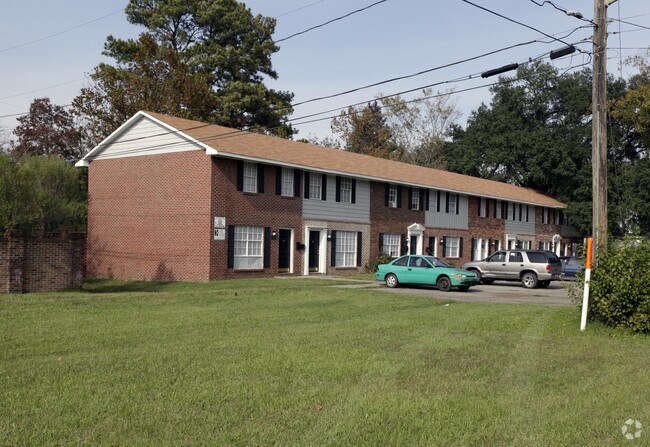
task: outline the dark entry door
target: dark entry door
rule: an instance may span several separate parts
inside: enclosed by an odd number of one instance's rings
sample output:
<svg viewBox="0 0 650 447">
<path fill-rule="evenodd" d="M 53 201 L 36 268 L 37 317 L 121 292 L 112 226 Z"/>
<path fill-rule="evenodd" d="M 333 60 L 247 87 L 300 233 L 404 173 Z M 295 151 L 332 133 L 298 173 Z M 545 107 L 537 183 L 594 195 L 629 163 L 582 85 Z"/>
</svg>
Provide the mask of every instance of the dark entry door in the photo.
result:
<svg viewBox="0 0 650 447">
<path fill-rule="evenodd" d="M 280 272 L 290 272 L 291 247 L 291 230 L 287 229 L 280 229 L 279 234 L 279 257 L 278 266 Z"/>
<path fill-rule="evenodd" d="M 410 240 L 409 254 L 415 255 L 417 250 L 417 245 L 418 237 L 416 236 L 412 236 L 411 235 Z"/>
<path fill-rule="evenodd" d="M 320 231 L 313 231 L 313 230 L 309 232 L 309 272 L 319 272 L 319 259 L 320 261 L 319 252 L 319 247 Z"/>
</svg>

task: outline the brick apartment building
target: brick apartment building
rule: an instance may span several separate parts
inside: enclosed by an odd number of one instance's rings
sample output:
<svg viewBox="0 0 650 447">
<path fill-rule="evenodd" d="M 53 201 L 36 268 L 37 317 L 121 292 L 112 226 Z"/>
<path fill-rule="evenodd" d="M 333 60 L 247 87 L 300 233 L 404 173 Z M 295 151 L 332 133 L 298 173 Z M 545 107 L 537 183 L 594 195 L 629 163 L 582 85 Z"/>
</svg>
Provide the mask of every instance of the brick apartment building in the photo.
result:
<svg viewBox="0 0 650 447">
<path fill-rule="evenodd" d="M 563 220 L 563 203 L 528 188 L 442 171 L 148 112 L 139 112 L 76 164 L 89 167 L 89 204 L 87 247 L 87 276 L 130 279 L 202 281 L 287 274 L 302 275 L 361 270 L 380 254 L 431 253 L 456 265 L 468 260 L 481 259 L 501 247 L 545 248 L 560 254 L 573 254 L 581 237 Z"/>
</svg>

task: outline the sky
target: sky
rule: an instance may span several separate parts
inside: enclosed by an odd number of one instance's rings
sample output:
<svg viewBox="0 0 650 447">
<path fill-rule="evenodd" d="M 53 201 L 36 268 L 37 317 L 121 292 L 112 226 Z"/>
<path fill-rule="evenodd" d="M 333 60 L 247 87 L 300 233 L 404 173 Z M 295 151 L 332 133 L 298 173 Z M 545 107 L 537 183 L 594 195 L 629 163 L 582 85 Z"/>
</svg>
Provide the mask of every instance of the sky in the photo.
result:
<svg viewBox="0 0 650 447">
<path fill-rule="evenodd" d="M 292 119 L 371 100 L 381 94 L 388 95 L 441 82 L 433 91 L 462 90 L 494 82 L 497 78 L 481 79 L 480 73 L 512 63 L 522 63 L 531 58 L 542 57 L 548 62 L 548 52 L 579 42 L 578 47 L 588 53 L 592 48 L 587 40 L 593 36 L 589 23 L 567 15 L 541 0 L 471 0 L 477 4 L 542 31 L 538 32 L 489 13 L 461 0 L 436 1 L 426 0 L 385 0 L 359 13 L 279 43 L 280 49 L 271 60 L 279 76 L 277 80 L 267 79 L 269 88 L 293 92 L 295 103 L 332 94 L 451 63 L 524 42 L 540 41 L 407 79 L 296 107 Z M 101 54 L 106 37 L 135 38 L 143 29 L 127 23 L 123 10 L 129 0 L 2 0 L 3 11 L 0 21 L 0 131 L 9 131 L 17 125 L 15 115 L 26 112 L 34 98 L 49 97 L 54 104 L 68 105 L 83 86 L 88 84 L 87 75 L 100 62 L 112 62 Z M 244 3 L 255 13 L 278 18 L 274 38 L 280 39 L 373 4 L 376 0 L 251 0 Z M 608 72 L 627 78 L 635 72 L 632 66 L 620 62 L 650 46 L 650 2 L 646 0 L 620 0 L 609 7 L 608 18 L 626 20 L 634 25 L 613 21 L 608 25 Z M 462 116 L 458 122 L 464 125 L 469 114 L 483 102 L 489 104 L 491 97 L 488 87 L 452 94 Z M 331 134 L 329 120 L 303 124 L 298 118 L 294 123 L 299 132 L 297 136 L 323 138 Z M 579 12 L 587 19 L 593 18 L 593 0 L 558 0 L 555 4 L 567 10 Z M 552 61 L 559 70 L 574 70 L 591 61 L 583 52 Z M 405 100 L 418 95 L 418 91 L 401 95 Z M 336 110 L 310 119 L 336 115 Z M 553 41 L 542 33 L 563 41 Z"/>
</svg>

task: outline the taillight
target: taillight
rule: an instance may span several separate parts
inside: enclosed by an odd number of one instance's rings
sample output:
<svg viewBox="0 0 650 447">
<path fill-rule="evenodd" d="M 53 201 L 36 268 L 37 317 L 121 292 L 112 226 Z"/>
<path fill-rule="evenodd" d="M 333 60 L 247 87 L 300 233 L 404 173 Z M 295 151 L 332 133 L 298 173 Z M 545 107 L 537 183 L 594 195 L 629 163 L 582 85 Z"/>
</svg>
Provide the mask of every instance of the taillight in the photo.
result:
<svg viewBox="0 0 650 447">
<path fill-rule="evenodd" d="M 546 270 L 549 271 L 551 270 L 551 268 L 550 264 L 547 264 L 546 266 Z"/>
</svg>

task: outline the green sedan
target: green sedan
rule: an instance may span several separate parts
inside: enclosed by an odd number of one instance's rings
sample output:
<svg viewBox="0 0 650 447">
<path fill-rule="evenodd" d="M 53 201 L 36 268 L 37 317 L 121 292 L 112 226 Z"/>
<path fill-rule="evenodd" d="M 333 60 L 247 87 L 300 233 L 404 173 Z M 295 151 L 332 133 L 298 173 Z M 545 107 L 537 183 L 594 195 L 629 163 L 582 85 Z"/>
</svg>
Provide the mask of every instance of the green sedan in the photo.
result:
<svg viewBox="0 0 650 447">
<path fill-rule="evenodd" d="M 447 292 L 453 287 L 457 287 L 461 291 L 467 291 L 471 286 L 478 285 L 480 281 L 479 277 L 472 271 L 457 269 L 433 256 L 407 255 L 398 258 L 387 264 L 380 264 L 375 275 L 375 280 L 384 281 L 389 288 L 394 288 L 401 284 L 436 285 L 439 290 Z"/>
</svg>

